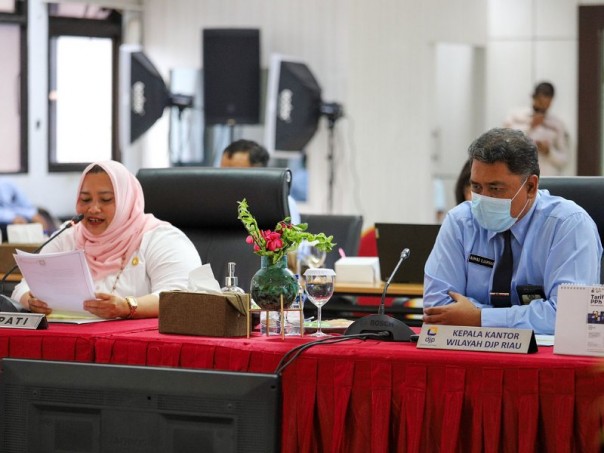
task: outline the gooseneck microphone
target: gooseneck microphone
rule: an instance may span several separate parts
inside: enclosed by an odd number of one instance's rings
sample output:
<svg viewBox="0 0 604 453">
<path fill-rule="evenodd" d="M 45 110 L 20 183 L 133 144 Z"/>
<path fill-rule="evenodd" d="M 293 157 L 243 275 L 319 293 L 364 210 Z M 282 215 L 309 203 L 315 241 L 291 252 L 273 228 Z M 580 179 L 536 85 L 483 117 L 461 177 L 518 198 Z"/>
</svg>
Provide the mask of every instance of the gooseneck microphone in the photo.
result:
<svg viewBox="0 0 604 453">
<path fill-rule="evenodd" d="M 355 335 L 365 333 L 373 333 L 386 332 L 389 336 L 382 338 L 386 341 L 390 341 L 411 342 L 411 335 L 415 335 L 412 329 L 403 322 L 390 316 L 384 314 L 385 310 L 385 299 L 389 285 L 403 262 L 410 256 L 410 250 L 406 247 L 401 253 L 399 260 L 384 286 L 377 315 L 370 315 L 359 319 L 351 324 L 343 335 Z"/>
<path fill-rule="evenodd" d="M 398 270 L 401 265 L 410 255 L 410 250 L 406 247 L 401 253 L 399 260 L 390 276 L 385 284 L 380 303 L 378 310 L 378 315 L 384 315 L 385 307 L 385 299 L 387 292 L 387 290 L 391 282 Z"/>
<path fill-rule="evenodd" d="M 0 311 L 4 312 L 15 311 L 20 311 L 17 307 L 11 310 L 11 306 L 14 306 L 9 297 L 3 295 L 4 289 L 4 285 L 7 279 L 18 267 L 18 265 L 14 265 L 9 271 L 5 273 L 3 277 L 0 281 Z M 53 235 L 31 253 L 39 253 L 41 249 L 65 231 L 80 222 L 84 218 L 84 214 L 78 214 L 70 219 L 67 224 L 60 229 L 57 233 Z"/>
</svg>

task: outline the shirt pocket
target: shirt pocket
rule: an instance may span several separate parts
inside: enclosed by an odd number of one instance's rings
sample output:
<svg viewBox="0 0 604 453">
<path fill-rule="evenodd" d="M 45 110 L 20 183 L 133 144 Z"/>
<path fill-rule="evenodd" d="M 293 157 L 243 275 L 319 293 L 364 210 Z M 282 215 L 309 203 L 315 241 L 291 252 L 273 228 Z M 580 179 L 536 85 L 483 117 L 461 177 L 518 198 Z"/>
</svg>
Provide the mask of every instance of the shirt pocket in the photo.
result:
<svg viewBox="0 0 604 453">
<path fill-rule="evenodd" d="M 488 303 L 488 297 L 492 279 L 493 267 L 492 267 L 471 262 L 466 262 L 467 274 L 467 279 L 466 296 L 473 298 L 483 303 Z"/>
</svg>

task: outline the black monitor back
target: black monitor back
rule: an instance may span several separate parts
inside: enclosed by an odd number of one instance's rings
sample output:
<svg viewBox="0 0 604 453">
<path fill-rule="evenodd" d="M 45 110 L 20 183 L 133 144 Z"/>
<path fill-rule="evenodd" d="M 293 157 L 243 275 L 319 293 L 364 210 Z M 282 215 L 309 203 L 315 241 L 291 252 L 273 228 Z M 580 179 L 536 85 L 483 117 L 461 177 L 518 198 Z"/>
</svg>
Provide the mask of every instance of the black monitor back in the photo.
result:
<svg viewBox="0 0 604 453">
<path fill-rule="evenodd" d="M 277 452 L 280 448 L 281 387 L 279 375 L 187 369 L 13 359 L 2 361 L 0 450 L 4 453 L 23 452 L 60 452 L 163 453 L 193 451 L 214 452 Z"/>
<path fill-rule="evenodd" d="M 438 224 L 413 224 L 391 223 L 375 223 L 378 256 L 382 281 L 387 281 L 397 264 L 404 248 L 410 248 L 410 255 L 402 265 L 392 279 L 392 283 L 408 283 L 423 284 L 425 264 L 431 252 L 440 228 Z"/>
</svg>

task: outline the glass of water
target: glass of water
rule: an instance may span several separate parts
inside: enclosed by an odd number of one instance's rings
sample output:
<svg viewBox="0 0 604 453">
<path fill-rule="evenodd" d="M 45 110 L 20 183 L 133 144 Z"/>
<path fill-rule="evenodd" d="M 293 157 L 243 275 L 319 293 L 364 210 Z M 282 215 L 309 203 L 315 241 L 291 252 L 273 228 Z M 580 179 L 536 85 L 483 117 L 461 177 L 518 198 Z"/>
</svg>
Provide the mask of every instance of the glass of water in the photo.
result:
<svg viewBox="0 0 604 453">
<path fill-rule="evenodd" d="M 304 240 L 298 245 L 296 253 L 297 265 L 296 273 L 300 275 L 305 275 L 305 271 L 308 269 L 312 269 L 322 267 L 326 259 L 326 252 L 320 250 L 311 242 Z"/>
<path fill-rule="evenodd" d="M 313 269 L 307 269 L 304 274 L 305 280 L 305 291 L 309 300 L 317 307 L 317 331 L 309 336 L 318 337 L 323 337 L 329 335 L 322 332 L 321 325 L 322 319 L 321 314 L 322 306 L 327 303 L 332 296 L 334 291 L 335 273 L 332 269 L 318 268 Z"/>
</svg>

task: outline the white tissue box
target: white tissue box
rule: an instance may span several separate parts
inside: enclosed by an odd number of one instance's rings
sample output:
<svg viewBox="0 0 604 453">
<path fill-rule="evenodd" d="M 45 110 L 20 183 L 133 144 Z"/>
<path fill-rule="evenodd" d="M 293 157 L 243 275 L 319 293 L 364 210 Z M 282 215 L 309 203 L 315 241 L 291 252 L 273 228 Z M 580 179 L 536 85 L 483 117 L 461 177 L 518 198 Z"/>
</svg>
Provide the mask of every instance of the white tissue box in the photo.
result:
<svg viewBox="0 0 604 453">
<path fill-rule="evenodd" d="M 367 283 L 372 284 L 380 281 L 380 270 L 378 257 L 344 257 L 335 262 L 336 282 L 359 283 Z"/>
<path fill-rule="evenodd" d="M 9 243 L 40 243 L 44 242 L 45 238 L 42 224 L 38 223 L 31 223 L 27 224 L 13 224 L 7 225 L 7 238 Z"/>
</svg>

